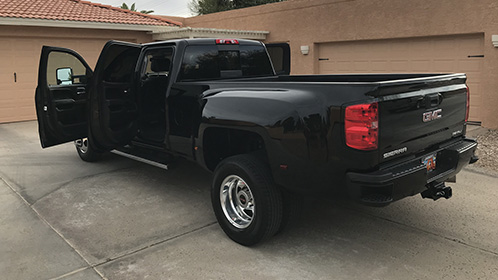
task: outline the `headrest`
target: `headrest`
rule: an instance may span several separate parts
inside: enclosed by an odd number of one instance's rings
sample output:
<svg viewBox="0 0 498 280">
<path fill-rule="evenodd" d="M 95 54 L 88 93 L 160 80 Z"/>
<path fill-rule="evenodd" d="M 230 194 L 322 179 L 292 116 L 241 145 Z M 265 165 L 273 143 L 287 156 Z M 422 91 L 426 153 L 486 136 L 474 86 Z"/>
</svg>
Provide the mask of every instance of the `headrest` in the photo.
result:
<svg viewBox="0 0 498 280">
<path fill-rule="evenodd" d="M 150 59 L 151 63 L 151 70 L 154 72 L 165 72 L 169 71 L 170 67 L 170 59 L 162 57 L 154 57 Z"/>
</svg>

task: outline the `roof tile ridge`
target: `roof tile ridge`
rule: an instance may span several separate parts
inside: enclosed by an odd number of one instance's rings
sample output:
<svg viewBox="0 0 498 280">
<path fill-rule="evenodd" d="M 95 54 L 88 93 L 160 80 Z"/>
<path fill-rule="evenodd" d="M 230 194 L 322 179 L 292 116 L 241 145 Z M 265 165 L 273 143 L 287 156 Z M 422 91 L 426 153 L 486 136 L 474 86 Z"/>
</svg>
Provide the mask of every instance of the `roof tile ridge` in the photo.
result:
<svg viewBox="0 0 498 280">
<path fill-rule="evenodd" d="M 78 2 L 82 4 L 85 4 L 103 8 L 111 9 L 117 11 L 126 13 L 133 14 L 140 16 L 157 20 L 171 24 L 173 24 L 181 27 L 183 24 L 180 22 L 175 21 L 168 19 L 162 18 L 158 16 L 146 14 L 116 7 L 109 5 L 82 0 L 72 0 L 70 1 Z"/>
</svg>

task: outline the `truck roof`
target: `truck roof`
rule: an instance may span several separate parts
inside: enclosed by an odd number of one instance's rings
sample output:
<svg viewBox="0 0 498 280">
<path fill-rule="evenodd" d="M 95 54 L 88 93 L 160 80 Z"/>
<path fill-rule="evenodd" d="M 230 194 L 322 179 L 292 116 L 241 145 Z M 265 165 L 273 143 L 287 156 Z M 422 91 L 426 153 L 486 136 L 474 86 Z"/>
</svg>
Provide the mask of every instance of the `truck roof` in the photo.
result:
<svg viewBox="0 0 498 280">
<path fill-rule="evenodd" d="M 181 42 L 187 43 L 185 44 L 190 45 L 212 45 L 216 44 L 216 40 L 221 38 L 197 38 L 193 39 L 177 39 L 162 41 L 154 42 L 143 44 L 142 45 L 146 46 L 150 46 L 166 44 L 172 44 L 170 43 L 178 44 Z M 262 43 L 258 41 L 253 40 L 241 39 L 235 39 L 237 40 L 239 45 L 261 45 Z M 228 40 L 230 39 L 225 39 Z"/>
</svg>

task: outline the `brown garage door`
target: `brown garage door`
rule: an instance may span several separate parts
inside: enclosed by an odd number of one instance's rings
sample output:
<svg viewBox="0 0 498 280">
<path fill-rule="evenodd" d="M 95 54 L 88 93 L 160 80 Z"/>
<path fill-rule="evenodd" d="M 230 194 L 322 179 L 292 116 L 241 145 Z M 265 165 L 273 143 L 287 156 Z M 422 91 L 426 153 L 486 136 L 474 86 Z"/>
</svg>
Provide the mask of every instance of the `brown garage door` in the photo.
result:
<svg viewBox="0 0 498 280">
<path fill-rule="evenodd" d="M 38 70 L 39 58 L 42 46 L 45 45 L 64 47 L 73 49 L 80 53 L 92 67 L 95 64 L 102 47 L 106 43 L 107 39 L 74 39 L 46 38 L 0 37 L 0 100 L 0 123 L 37 119 L 34 104 L 34 95 L 38 77 Z"/>
<path fill-rule="evenodd" d="M 37 66 L 39 58 L 40 48 L 36 48 L 31 41 L 27 42 L 20 39 L 2 38 L 0 46 L 0 59 L 2 66 L 0 69 L 0 122 L 6 122 L 32 119 L 35 117 L 34 108 L 34 94 L 36 83 L 34 80 L 36 78 Z"/>
<path fill-rule="evenodd" d="M 469 35 L 444 36 L 432 37 L 380 40 L 325 43 L 318 44 L 319 74 L 348 73 L 398 73 L 403 72 L 414 73 L 418 72 L 447 73 L 453 72 L 466 73 L 471 94 L 470 121 L 481 121 L 480 109 L 481 105 L 481 77 L 484 34 L 473 34 Z"/>
</svg>

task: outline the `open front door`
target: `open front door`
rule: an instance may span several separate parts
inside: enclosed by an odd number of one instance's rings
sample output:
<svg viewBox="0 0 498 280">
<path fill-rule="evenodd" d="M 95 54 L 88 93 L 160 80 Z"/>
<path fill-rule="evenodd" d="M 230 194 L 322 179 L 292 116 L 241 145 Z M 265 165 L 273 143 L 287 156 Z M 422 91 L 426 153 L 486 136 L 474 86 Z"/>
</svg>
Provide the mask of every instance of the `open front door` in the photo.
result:
<svg viewBox="0 0 498 280">
<path fill-rule="evenodd" d="M 87 97 L 87 82 L 92 74 L 92 70 L 80 55 L 69 49 L 44 46 L 42 50 L 39 67 L 38 85 L 36 89 L 35 98 L 40 140 L 43 148 L 57 145 L 63 143 L 86 137 L 88 129 L 87 122 L 87 110 L 88 106 Z"/>
<path fill-rule="evenodd" d="M 273 44 L 265 44 L 267 50 L 270 57 L 275 71 L 277 75 L 290 75 L 290 48 L 289 44 L 285 43 L 275 43 Z"/>
<path fill-rule="evenodd" d="M 138 116 L 139 110 L 137 94 L 137 85 L 135 82 L 138 73 L 137 62 L 141 51 L 142 45 L 113 41 L 109 41 L 104 47 L 97 63 L 94 76 L 92 80 L 90 102 L 91 117 L 90 118 L 90 143 L 100 150 L 108 150 L 128 144 L 135 136 L 138 131 Z"/>
</svg>

